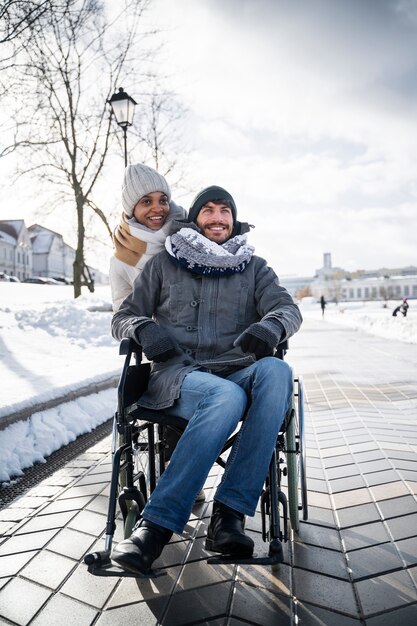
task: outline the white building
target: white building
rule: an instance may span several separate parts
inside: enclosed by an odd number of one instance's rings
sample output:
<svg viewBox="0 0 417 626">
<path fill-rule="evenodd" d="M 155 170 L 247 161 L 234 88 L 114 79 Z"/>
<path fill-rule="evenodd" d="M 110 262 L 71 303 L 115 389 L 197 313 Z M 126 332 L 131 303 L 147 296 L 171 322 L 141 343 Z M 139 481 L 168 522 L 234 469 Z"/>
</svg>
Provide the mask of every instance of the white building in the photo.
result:
<svg viewBox="0 0 417 626">
<path fill-rule="evenodd" d="M 32 250 L 30 238 L 28 230 L 25 225 L 24 220 L 0 220 L 0 270 L 9 275 L 15 276 L 21 280 L 32 275 Z"/>
<path fill-rule="evenodd" d="M 36 224 L 29 227 L 30 236 L 32 244 L 33 275 L 51 278 L 64 278 L 71 281 L 73 276 L 73 265 L 75 257 L 75 250 L 64 242 L 62 235 L 39 225 Z"/>
<path fill-rule="evenodd" d="M 340 268 L 332 267 L 330 253 L 325 253 L 323 268 L 318 269 L 310 287 L 312 295 L 318 299 L 322 294 L 328 301 L 350 301 L 381 300 L 409 298 L 417 298 L 417 266 L 411 266 L 403 268 L 382 268 L 370 271 L 360 270 L 353 272 L 348 272 Z"/>
<path fill-rule="evenodd" d="M 297 294 L 306 289 L 311 288 L 314 278 L 313 276 L 307 277 L 303 277 L 288 275 L 284 275 L 279 277 L 280 283 L 293 297 L 297 297 Z"/>
<path fill-rule="evenodd" d="M 73 279 L 73 265 L 75 258 L 75 250 L 64 241 L 61 234 L 36 224 L 26 228 L 24 220 L 0 220 L 0 272 L 17 277 L 21 280 L 35 276 L 65 279 L 71 283 Z M 88 266 L 89 271 L 96 284 L 108 284 L 108 274 Z"/>
<path fill-rule="evenodd" d="M 350 280 L 344 280 L 340 282 L 341 299 L 345 301 L 379 300 L 400 299 L 404 297 L 411 298 L 417 298 L 417 267 L 414 275 L 385 275 L 387 276 L 357 278 Z"/>
</svg>

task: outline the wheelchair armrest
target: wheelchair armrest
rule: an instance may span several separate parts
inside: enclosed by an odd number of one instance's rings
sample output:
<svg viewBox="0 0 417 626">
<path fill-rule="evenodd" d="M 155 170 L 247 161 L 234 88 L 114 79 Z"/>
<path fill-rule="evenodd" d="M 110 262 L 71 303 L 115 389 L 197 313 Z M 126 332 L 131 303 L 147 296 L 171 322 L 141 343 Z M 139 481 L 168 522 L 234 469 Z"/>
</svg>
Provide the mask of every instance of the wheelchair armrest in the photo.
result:
<svg viewBox="0 0 417 626">
<path fill-rule="evenodd" d="M 286 340 L 282 342 L 277 346 L 274 356 L 278 358 L 283 359 L 288 349 L 288 340 Z"/>
<path fill-rule="evenodd" d="M 119 355 L 125 355 L 130 358 L 131 354 L 135 354 L 137 363 L 140 363 L 142 359 L 142 352 L 141 348 L 135 340 L 131 338 L 123 338 L 119 345 Z"/>
</svg>

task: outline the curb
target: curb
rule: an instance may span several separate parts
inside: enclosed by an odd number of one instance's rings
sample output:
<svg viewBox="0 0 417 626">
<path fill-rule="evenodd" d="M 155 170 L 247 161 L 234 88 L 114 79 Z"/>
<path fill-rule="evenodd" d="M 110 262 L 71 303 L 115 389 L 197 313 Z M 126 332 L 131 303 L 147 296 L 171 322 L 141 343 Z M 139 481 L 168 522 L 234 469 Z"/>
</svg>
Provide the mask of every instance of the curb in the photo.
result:
<svg viewBox="0 0 417 626">
<path fill-rule="evenodd" d="M 59 397 L 48 400 L 49 401 L 40 402 L 0 418 L 0 432 L 9 426 L 20 421 L 25 420 L 35 413 L 53 408 L 67 402 L 73 401 L 80 397 L 89 395 L 103 391 L 113 387 L 117 387 L 120 376 L 115 375 L 106 380 L 84 386 L 66 393 Z"/>
</svg>

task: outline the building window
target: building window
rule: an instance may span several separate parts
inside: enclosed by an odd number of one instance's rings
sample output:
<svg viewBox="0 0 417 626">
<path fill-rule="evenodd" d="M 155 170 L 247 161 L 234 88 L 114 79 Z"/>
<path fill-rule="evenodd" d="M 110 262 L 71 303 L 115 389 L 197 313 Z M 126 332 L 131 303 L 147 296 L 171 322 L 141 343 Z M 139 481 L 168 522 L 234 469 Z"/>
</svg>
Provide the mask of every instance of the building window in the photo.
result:
<svg viewBox="0 0 417 626">
<path fill-rule="evenodd" d="M 368 299 L 369 297 L 369 289 L 367 286 L 364 290 L 364 297 Z"/>
<path fill-rule="evenodd" d="M 374 298 L 378 297 L 377 296 L 377 289 L 376 287 L 372 287 L 371 293 L 371 297 Z"/>
<path fill-rule="evenodd" d="M 404 287 L 404 296 L 409 296 L 409 286 L 407 285 L 405 286 Z"/>
<path fill-rule="evenodd" d="M 357 288 L 357 298 L 361 298 L 362 296 L 362 290 L 361 288 Z"/>
</svg>

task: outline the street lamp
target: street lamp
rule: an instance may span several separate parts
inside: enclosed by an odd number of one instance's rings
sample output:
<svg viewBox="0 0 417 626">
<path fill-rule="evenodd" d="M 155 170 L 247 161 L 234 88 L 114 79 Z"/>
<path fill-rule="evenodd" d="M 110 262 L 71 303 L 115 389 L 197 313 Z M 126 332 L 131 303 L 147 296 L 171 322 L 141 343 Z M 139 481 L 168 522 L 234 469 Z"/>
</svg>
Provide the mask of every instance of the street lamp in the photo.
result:
<svg viewBox="0 0 417 626">
<path fill-rule="evenodd" d="M 123 88 L 119 88 L 118 93 L 114 93 L 111 98 L 106 101 L 110 104 L 118 125 L 123 129 L 124 137 L 124 150 L 125 168 L 127 165 L 127 127 L 132 125 L 134 110 L 136 104 L 135 100 L 124 91 Z"/>
</svg>

